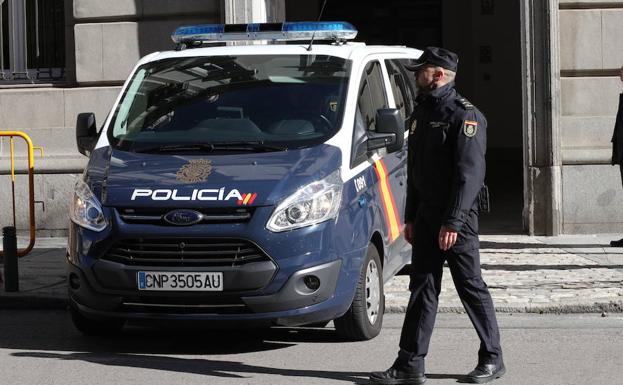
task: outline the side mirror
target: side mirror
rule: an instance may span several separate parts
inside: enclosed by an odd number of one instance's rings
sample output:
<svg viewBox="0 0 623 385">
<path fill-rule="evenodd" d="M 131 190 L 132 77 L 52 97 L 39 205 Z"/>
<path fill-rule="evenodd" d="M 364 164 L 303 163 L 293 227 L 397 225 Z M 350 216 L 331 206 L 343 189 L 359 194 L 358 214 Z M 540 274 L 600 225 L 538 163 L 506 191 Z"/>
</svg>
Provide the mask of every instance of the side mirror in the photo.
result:
<svg viewBox="0 0 623 385">
<path fill-rule="evenodd" d="M 376 117 L 376 132 L 372 132 L 368 134 L 368 139 L 367 146 L 369 151 L 385 147 L 389 153 L 401 150 L 404 144 L 404 122 L 398 109 L 378 109 Z"/>
<path fill-rule="evenodd" d="M 89 156 L 97 141 L 97 129 L 95 115 L 90 112 L 88 113 L 81 113 L 77 115 L 76 130 L 76 138 L 78 151 L 85 156 Z"/>
</svg>

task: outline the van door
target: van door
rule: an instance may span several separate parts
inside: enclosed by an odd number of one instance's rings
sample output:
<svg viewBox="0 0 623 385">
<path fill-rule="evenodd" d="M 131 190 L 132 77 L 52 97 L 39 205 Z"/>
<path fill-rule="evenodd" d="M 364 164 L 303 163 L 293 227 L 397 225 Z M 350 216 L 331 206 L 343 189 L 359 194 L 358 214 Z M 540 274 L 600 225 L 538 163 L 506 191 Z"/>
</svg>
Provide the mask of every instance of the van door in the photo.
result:
<svg viewBox="0 0 623 385">
<path fill-rule="evenodd" d="M 409 60 L 405 59 L 386 59 L 384 62 L 387 73 L 387 82 L 389 86 L 390 103 L 390 107 L 398 109 L 405 124 L 405 137 L 404 146 L 402 150 L 387 156 L 387 162 L 395 165 L 393 169 L 393 183 L 397 185 L 394 191 L 397 207 L 399 213 L 401 226 L 404 226 L 404 211 L 406 206 L 408 146 L 408 137 L 411 115 L 415 107 L 415 99 L 416 95 L 415 88 L 414 76 L 413 72 L 405 69 L 404 65 Z M 402 263 L 410 263 L 411 259 L 411 248 L 402 235 L 397 241 L 392 250 L 396 264 L 399 268 Z"/>
<path fill-rule="evenodd" d="M 353 168 L 365 161 L 372 161 L 373 165 L 372 177 L 375 182 L 372 193 L 381 218 L 385 248 L 384 253 L 384 279 L 388 279 L 409 260 L 404 260 L 404 251 L 406 242 L 403 236 L 406 178 L 406 161 L 407 157 L 406 144 L 403 150 L 389 154 L 385 149 L 378 150 L 375 157 L 361 149 L 361 143 L 367 132 L 374 132 L 376 128 L 376 114 L 378 109 L 390 107 L 388 103 L 388 93 L 390 89 L 385 81 L 387 77 L 381 62 L 377 60 L 371 60 L 366 65 L 361 77 L 356 113 L 351 164 Z"/>
</svg>

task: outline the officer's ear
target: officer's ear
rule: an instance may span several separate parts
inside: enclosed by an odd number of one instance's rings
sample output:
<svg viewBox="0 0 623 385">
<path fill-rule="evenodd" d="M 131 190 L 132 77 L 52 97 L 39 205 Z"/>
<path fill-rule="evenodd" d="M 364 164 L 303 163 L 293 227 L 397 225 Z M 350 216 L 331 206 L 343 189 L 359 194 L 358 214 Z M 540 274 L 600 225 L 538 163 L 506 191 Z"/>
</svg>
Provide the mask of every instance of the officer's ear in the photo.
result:
<svg viewBox="0 0 623 385">
<path fill-rule="evenodd" d="M 433 80 L 436 82 L 441 80 L 444 79 L 445 75 L 444 69 L 440 67 L 436 67 L 433 76 Z"/>
</svg>

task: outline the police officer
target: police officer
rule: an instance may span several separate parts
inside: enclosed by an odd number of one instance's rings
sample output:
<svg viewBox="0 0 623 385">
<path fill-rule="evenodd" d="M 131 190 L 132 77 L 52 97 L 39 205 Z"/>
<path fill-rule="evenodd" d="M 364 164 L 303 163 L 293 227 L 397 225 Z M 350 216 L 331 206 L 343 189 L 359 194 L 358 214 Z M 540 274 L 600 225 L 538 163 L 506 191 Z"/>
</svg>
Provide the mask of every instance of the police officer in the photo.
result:
<svg viewBox="0 0 623 385">
<path fill-rule="evenodd" d="M 486 120 L 480 111 L 457 93 L 453 85 L 459 57 L 454 53 L 442 48 L 428 47 L 409 69 L 414 70 L 418 92 L 417 103 L 410 122 L 407 201 L 404 236 L 413 246 L 410 288 L 411 293 L 402 331 L 398 356 L 393 365 L 384 372 L 374 372 L 369 376 L 373 384 L 423 384 L 426 380 L 424 363 L 435 320 L 441 286 L 443 264 L 447 260 L 456 289 L 481 341 L 476 368 L 466 376 L 467 382 L 484 383 L 500 377 L 505 373 L 500 342 L 499 332 L 491 296 L 481 276 L 478 233 L 478 196 L 483 186 L 485 174 Z"/>
<path fill-rule="evenodd" d="M 619 164 L 622 180 L 623 182 L 623 92 L 619 96 L 619 104 L 615 124 L 612 140 L 612 165 Z M 610 242 L 610 247 L 623 247 L 623 238 L 618 240 L 614 240 Z M 623 83 L 623 66 L 621 66 L 619 74 L 620 79 Z"/>
</svg>

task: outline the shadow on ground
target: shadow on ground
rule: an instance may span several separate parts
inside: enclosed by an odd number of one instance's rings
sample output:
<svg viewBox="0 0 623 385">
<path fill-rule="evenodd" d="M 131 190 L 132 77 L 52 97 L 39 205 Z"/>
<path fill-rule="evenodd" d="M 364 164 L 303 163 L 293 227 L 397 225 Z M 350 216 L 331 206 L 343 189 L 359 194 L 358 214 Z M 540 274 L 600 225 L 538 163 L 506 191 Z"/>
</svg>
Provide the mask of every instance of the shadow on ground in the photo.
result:
<svg viewBox="0 0 623 385">
<path fill-rule="evenodd" d="M 59 311 L 53 320 L 27 319 L 17 327 L 6 317 L 0 318 L 0 348 L 19 350 L 60 351 L 85 351 L 94 353 L 135 354 L 190 354 L 221 355 L 268 351 L 290 347 L 300 343 L 344 343 L 343 339 L 336 334 L 334 328 L 288 328 L 276 327 L 272 328 L 235 330 L 225 329 L 215 330 L 190 324 L 174 323 L 164 328 L 130 324 L 125 326 L 123 331 L 117 335 L 101 337 L 83 335 L 75 329 L 69 320 L 69 315 Z M 47 322 L 43 328 L 41 322 Z"/>
<path fill-rule="evenodd" d="M 142 354 L 141 355 L 112 353 L 108 354 L 96 353 L 66 353 L 17 352 L 11 355 L 15 357 L 21 357 L 54 359 L 70 361 L 76 360 L 103 365 L 160 370 L 171 372 L 177 372 L 228 378 L 247 378 L 252 374 L 266 374 L 293 377 L 306 377 L 357 382 L 368 375 L 363 372 L 337 372 L 314 370 L 294 370 L 245 364 L 241 362 L 232 361 L 189 358 L 167 357 Z"/>
</svg>

